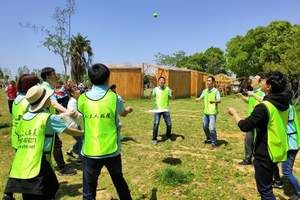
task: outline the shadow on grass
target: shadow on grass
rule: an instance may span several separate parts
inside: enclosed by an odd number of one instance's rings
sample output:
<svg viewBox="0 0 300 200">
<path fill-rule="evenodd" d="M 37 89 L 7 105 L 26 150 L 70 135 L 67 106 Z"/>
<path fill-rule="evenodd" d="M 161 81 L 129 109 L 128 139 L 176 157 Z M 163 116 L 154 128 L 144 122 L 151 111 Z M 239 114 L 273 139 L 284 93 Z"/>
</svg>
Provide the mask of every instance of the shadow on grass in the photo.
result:
<svg viewBox="0 0 300 200">
<path fill-rule="evenodd" d="M 172 132 L 171 137 L 167 137 L 166 135 L 159 135 L 161 136 L 161 140 L 158 140 L 158 142 L 163 142 L 169 139 L 172 141 L 176 141 L 178 139 L 176 138 L 181 138 L 183 141 L 185 138 L 185 136 L 180 134 L 173 133 Z"/>
<path fill-rule="evenodd" d="M 68 196 L 71 197 L 81 196 L 82 194 L 83 193 L 79 192 L 79 189 L 82 188 L 82 184 L 72 184 L 66 181 L 62 182 L 61 182 L 59 187 L 59 191 L 56 196 L 56 199 L 62 199 L 60 198 Z"/>
<path fill-rule="evenodd" d="M 135 143 L 139 143 L 133 138 L 128 136 L 124 136 L 123 138 L 122 136 L 121 142 L 123 143 L 131 141 Z"/>
<path fill-rule="evenodd" d="M 217 146 L 221 146 L 222 145 L 227 146 L 228 144 L 229 143 L 225 140 L 217 140 Z"/>
<path fill-rule="evenodd" d="M 163 159 L 162 162 L 167 163 L 165 164 L 176 165 L 180 165 L 182 162 L 179 158 L 167 157 Z"/>
<path fill-rule="evenodd" d="M 7 123 L 0 123 L 0 129 L 10 127 L 11 125 Z"/>
<path fill-rule="evenodd" d="M 151 191 L 151 195 L 150 200 L 157 200 L 157 188 L 153 188 Z"/>
</svg>

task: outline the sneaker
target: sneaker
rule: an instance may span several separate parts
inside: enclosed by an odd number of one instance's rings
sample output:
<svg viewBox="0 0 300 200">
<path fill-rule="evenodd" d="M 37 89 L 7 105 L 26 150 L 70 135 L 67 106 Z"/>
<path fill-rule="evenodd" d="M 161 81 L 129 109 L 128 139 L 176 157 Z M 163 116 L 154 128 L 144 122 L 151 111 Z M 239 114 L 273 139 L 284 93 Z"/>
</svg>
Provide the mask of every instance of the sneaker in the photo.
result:
<svg viewBox="0 0 300 200">
<path fill-rule="evenodd" d="M 73 168 L 66 166 L 64 167 L 63 168 L 59 170 L 59 175 L 64 176 L 71 176 L 76 174 L 76 170 Z"/>
<path fill-rule="evenodd" d="M 283 187 L 283 182 L 281 181 L 273 181 L 272 186 L 274 188 L 282 189 Z"/>
<path fill-rule="evenodd" d="M 211 144 L 211 140 L 206 140 L 202 143 L 207 144 Z"/>
<path fill-rule="evenodd" d="M 158 141 L 157 143 L 157 140 L 152 140 L 153 145 L 157 145 Z"/>
<path fill-rule="evenodd" d="M 242 165 L 251 165 L 253 163 L 251 161 L 247 160 L 243 160 L 237 164 Z"/>
</svg>

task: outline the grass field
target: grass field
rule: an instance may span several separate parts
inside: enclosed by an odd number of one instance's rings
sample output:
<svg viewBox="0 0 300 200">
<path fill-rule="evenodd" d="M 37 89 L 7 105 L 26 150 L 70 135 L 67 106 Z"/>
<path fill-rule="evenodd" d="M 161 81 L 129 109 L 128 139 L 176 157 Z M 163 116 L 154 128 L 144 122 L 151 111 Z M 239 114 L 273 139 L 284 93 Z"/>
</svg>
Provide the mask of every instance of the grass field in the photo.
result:
<svg viewBox="0 0 300 200">
<path fill-rule="evenodd" d="M 217 149 L 211 151 L 210 146 L 203 144 L 204 134 L 201 127 L 203 103 L 194 101 L 194 99 L 183 99 L 171 101 L 171 115 L 173 126 L 173 140 L 161 141 L 154 147 L 151 142 L 153 115 L 144 111 L 151 109 L 153 104 L 151 100 L 144 99 L 140 100 L 128 100 L 125 104 L 134 106 L 134 112 L 127 117 L 121 119 L 123 124 L 122 133 L 124 140 L 122 144 L 122 157 L 123 171 L 134 199 L 187 200 L 197 199 L 214 200 L 225 199 L 232 200 L 245 199 L 252 200 L 259 199 L 255 184 L 253 166 L 244 167 L 237 164 L 243 157 L 244 151 L 243 143 L 244 137 L 226 111 L 228 106 L 235 106 L 241 114 L 246 112 L 246 105 L 240 100 L 232 96 L 223 97 L 217 121 L 217 133 L 221 146 Z M 10 118 L 7 111 L 7 103 L 1 90 L 0 125 L 0 148 L 1 152 L 0 165 L 0 192 L 2 196 L 6 182 L 7 176 L 14 153 L 10 146 Z M 73 165 L 78 169 L 76 176 L 58 176 L 61 185 L 57 195 L 57 199 L 73 200 L 82 198 L 82 172 L 79 166 Z M 107 170 L 103 168 L 99 182 L 97 193 L 97 199 L 109 200 L 118 198 Z M 62 137 L 64 153 L 74 142 L 70 136 L 63 134 Z M 282 190 L 275 189 L 276 196 L 280 199 L 287 199 Z M 162 136 L 165 130 L 165 126 L 162 120 L 159 131 Z M 297 176 L 300 174 L 300 164 L 298 160 L 295 167 Z M 72 163 L 71 159 L 65 156 L 65 160 Z"/>
</svg>

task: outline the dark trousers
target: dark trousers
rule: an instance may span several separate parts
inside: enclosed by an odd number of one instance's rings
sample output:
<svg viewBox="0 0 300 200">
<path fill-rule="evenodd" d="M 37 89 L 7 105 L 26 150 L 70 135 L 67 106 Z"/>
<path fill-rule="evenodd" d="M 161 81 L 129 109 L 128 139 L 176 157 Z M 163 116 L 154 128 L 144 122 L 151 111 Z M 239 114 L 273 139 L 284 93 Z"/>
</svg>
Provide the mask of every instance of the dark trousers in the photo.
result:
<svg viewBox="0 0 300 200">
<path fill-rule="evenodd" d="M 155 113 L 154 116 L 153 134 L 153 136 L 152 140 L 157 140 L 158 130 L 161 116 L 163 116 L 164 120 L 166 124 L 167 129 L 166 131 L 166 135 L 167 137 L 171 137 L 171 125 L 172 127 L 170 113 L 168 112 L 162 112 L 160 113 Z"/>
<path fill-rule="evenodd" d="M 12 108 L 14 100 L 8 100 L 8 105 L 10 114 L 12 114 Z"/>
<path fill-rule="evenodd" d="M 102 167 L 105 166 L 110 174 L 111 178 L 119 196 L 120 200 L 132 200 L 128 186 L 123 176 L 122 169 L 121 159 L 121 155 L 117 156 L 108 158 L 99 159 L 95 159 L 84 157 L 83 158 L 83 200 L 95 200 L 96 198 L 96 193 L 98 178 L 101 172 Z"/>
<path fill-rule="evenodd" d="M 256 182 L 257 189 L 261 197 L 261 200 L 276 200 L 276 199 L 273 193 L 272 186 L 273 177 L 274 169 L 276 166 L 276 164 L 271 161 L 265 160 L 267 161 L 265 161 L 254 159 L 255 178 Z"/>
<path fill-rule="evenodd" d="M 62 148 L 62 143 L 60 139 L 56 133 L 55 135 L 55 139 L 54 143 L 53 156 L 57 164 L 57 166 L 60 170 L 61 169 L 65 167 L 65 162 L 63 157 Z"/>
<path fill-rule="evenodd" d="M 244 141 L 245 153 L 245 161 L 253 162 L 252 161 L 253 152 L 254 144 L 254 131 L 248 131 L 250 132 L 246 132 Z"/>
<path fill-rule="evenodd" d="M 22 194 L 23 200 L 52 200 L 53 198 L 43 195 L 39 195 L 27 194 Z"/>
</svg>

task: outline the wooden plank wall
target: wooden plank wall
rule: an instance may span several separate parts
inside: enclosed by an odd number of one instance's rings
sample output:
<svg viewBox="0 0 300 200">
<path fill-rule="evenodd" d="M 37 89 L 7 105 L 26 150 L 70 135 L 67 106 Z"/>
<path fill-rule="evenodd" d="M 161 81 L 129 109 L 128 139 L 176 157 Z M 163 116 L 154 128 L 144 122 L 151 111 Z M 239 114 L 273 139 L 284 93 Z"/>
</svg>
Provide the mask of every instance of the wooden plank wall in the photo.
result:
<svg viewBox="0 0 300 200">
<path fill-rule="evenodd" d="M 143 80 L 142 73 L 140 68 L 110 68 L 110 72 L 111 72 L 109 80 L 109 85 L 116 84 L 117 88 L 117 92 L 122 98 L 126 99 L 130 99 L 139 98 L 142 96 L 143 92 Z"/>
<path fill-rule="evenodd" d="M 197 71 L 191 71 L 191 96 L 196 96 L 196 97 L 200 96 L 201 93 L 204 88 L 205 90 L 206 85 L 205 84 L 204 76 L 207 75 L 206 73 Z"/>
<path fill-rule="evenodd" d="M 172 70 L 159 68 L 158 70 L 157 68 L 156 75 L 157 79 L 161 76 L 165 77 L 166 81 L 166 85 L 167 85 L 172 89 L 174 98 L 179 98 L 190 97 L 191 95 L 191 91 L 190 87 L 191 83 L 191 75 L 190 71 L 176 70 Z"/>
</svg>

